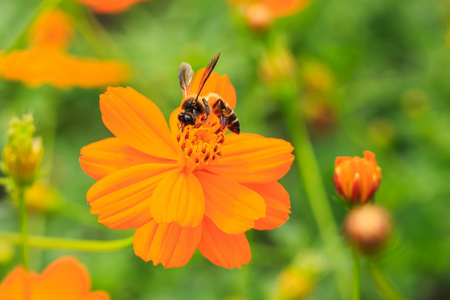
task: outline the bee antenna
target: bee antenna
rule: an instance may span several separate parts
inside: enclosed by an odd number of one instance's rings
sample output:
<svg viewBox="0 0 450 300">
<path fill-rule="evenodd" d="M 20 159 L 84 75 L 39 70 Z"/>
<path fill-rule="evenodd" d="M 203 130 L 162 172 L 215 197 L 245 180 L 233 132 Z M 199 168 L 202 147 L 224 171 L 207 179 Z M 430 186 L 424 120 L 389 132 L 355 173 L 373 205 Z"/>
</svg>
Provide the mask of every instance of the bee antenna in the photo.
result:
<svg viewBox="0 0 450 300">
<path fill-rule="evenodd" d="M 217 63 L 221 53 L 220 50 L 211 60 L 208 64 L 202 77 L 200 81 L 199 86 L 200 87 L 196 97 L 195 101 L 197 101 L 200 94 L 207 80 L 211 74 Z"/>
</svg>

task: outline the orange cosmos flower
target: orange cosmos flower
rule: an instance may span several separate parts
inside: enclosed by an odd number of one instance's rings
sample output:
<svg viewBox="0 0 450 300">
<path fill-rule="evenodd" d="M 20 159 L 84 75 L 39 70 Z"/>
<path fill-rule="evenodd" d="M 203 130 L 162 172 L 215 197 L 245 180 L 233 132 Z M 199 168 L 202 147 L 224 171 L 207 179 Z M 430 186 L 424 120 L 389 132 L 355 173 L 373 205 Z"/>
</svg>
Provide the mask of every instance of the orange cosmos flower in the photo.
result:
<svg viewBox="0 0 450 300">
<path fill-rule="evenodd" d="M 97 13 L 111 14 L 123 12 L 127 10 L 136 3 L 146 1 L 144 0 L 77 0 L 80 2 L 88 6 Z"/>
<path fill-rule="evenodd" d="M 236 5 L 241 14 L 245 16 L 248 22 L 251 27 L 258 30 L 265 29 L 271 25 L 275 19 L 292 15 L 297 13 L 305 8 L 309 4 L 310 0 L 229 0 L 231 4 Z"/>
<path fill-rule="evenodd" d="M 31 29 L 30 48 L 25 50 L 15 50 L 0 59 L 0 76 L 7 80 L 16 81 L 21 81 L 30 86 L 39 86 L 47 83 L 62 89 L 74 87 L 91 88 L 121 83 L 127 80 L 130 72 L 127 65 L 123 62 L 112 60 L 101 60 L 69 55 L 66 51 L 73 35 L 73 26 L 71 21 L 65 13 L 59 10 L 45 11 L 37 20 Z"/>
<path fill-rule="evenodd" d="M 185 265 L 197 249 L 214 264 L 228 268 L 239 267 L 250 262 L 250 248 L 244 232 L 250 229 L 272 229 L 282 225 L 288 218 L 290 212 L 289 195 L 277 181 L 289 170 L 293 160 L 291 144 L 283 140 L 263 137 L 255 134 L 225 134 L 221 127 L 215 123 L 213 114 L 204 122 L 197 126 L 187 125 L 181 133 L 177 119 L 179 108 L 173 112 L 170 119 L 170 129 L 157 106 L 132 88 L 109 87 L 106 93 L 100 96 L 100 107 L 104 124 L 116 136 L 82 147 L 80 161 L 83 171 L 99 181 L 91 187 L 87 194 L 92 213 L 99 216 L 99 222 L 113 229 L 124 229 L 137 228 L 134 237 L 134 252 L 145 261 L 153 261 L 154 266 L 161 263 L 166 267 L 177 267 Z M 206 95 L 211 92 L 218 93 L 233 109 L 236 101 L 235 92 L 227 77 L 213 72 L 207 82 L 202 92 Z M 193 80 L 191 92 L 198 86 L 203 70 L 197 72 Z"/>
<path fill-rule="evenodd" d="M 17 267 L 8 274 L 0 285 L 0 300 L 20 300 L 24 299 L 31 300 L 40 300 L 44 299 L 49 300 L 57 299 L 72 300 L 110 300 L 108 293 L 101 291 L 90 292 L 91 284 L 90 277 L 87 269 L 73 257 L 64 257 L 58 259 L 49 265 L 40 275 L 32 271 L 28 272 L 21 266 Z"/>
<path fill-rule="evenodd" d="M 371 151 L 364 151 L 364 158 L 356 157 L 337 157 L 335 163 L 334 184 L 340 196 L 346 200 L 353 204 L 359 203 L 363 204 L 372 199 L 380 184 L 382 176 L 381 170 L 376 161 L 375 156 Z"/>
</svg>

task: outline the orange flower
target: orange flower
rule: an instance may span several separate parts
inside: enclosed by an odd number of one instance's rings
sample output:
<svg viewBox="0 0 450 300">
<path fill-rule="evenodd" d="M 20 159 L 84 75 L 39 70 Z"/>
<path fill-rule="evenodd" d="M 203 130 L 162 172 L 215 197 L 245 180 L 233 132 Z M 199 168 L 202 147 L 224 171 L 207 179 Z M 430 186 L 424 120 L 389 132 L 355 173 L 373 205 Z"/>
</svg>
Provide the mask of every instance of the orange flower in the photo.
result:
<svg viewBox="0 0 450 300">
<path fill-rule="evenodd" d="M 91 7 L 91 9 L 97 13 L 111 14 L 123 12 L 127 10 L 136 3 L 145 1 L 147 0 L 77 0 L 87 6 Z"/>
<path fill-rule="evenodd" d="M 90 292 L 91 284 L 90 277 L 87 269 L 73 257 L 64 257 L 58 259 L 49 265 L 40 275 L 32 271 L 28 273 L 22 266 L 18 266 L 8 274 L 0 285 L 0 300 L 19 300 L 23 299 L 32 300 L 39 300 L 43 299 L 50 300 L 56 299 L 73 300 L 110 300 L 108 293 L 101 291 Z"/>
<path fill-rule="evenodd" d="M 250 26 L 255 29 L 265 29 L 270 26 L 275 19 L 292 15 L 297 13 L 305 8 L 309 4 L 310 0 L 230 0 L 230 3 L 238 7 L 239 11 L 245 16 Z"/>
<path fill-rule="evenodd" d="M 290 143 L 279 139 L 267 138 L 254 134 L 225 134 L 210 114 L 208 121 L 195 126 L 189 125 L 180 133 L 177 118 L 179 108 L 171 114 L 169 129 L 162 114 L 156 105 L 132 88 L 110 87 L 100 98 L 100 107 L 104 124 L 116 136 L 88 145 L 81 149 L 80 164 L 86 173 L 99 181 L 91 187 L 87 194 L 88 202 L 91 206 L 91 213 L 99 216 L 99 222 L 113 229 L 124 229 L 137 228 L 134 237 L 134 249 L 136 254 L 146 261 L 153 261 L 154 266 L 161 263 L 166 267 L 177 267 L 185 265 L 197 249 L 214 264 L 228 268 L 239 267 L 250 262 L 250 248 L 244 233 L 250 229 L 272 229 L 282 225 L 288 218 L 290 212 L 289 195 L 277 181 L 288 171 L 294 159 Z M 227 77 L 213 72 L 202 92 L 206 95 L 211 92 L 217 93 L 234 109 L 236 95 Z M 197 72 L 193 80 L 191 92 L 197 88 L 204 69 Z"/>
<path fill-rule="evenodd" d="M 21 81 L 30 86 L 39 86 L 47 83 L 59 88 L 64 89 L 70 88 L 75 86 L 85 88 L 91 88 L 113 84 L 118 84 L 127 80 L 130 72 L 127 65 L 123 62 L 112 60 L 100 60 L 92 58 L 86 58 L 69 55 L 66 50 L 70 43 L 71 38 L 73 34 L 73 26 L 68 16 L 63 12 L 59 10 L 51 10 L 43 13 L 34 24 L 31 31 L 30 48 L 25 50 L 15 50 L 3 57 L 0 56 L 0 74 L 4 79 L 14 81 Z"/>
<path fill-rule="evenodd" d="M 380 184 L 382 176 L 380 167 L 377 164 L 374 153 L 368 151 L 364 151 L 364 158 L 356 157 L 337 157 L 335 163 L 334 184 L 340 196 L 352 204 L 359 203 L 363 204 L 372 199 Z"/>
</svg>

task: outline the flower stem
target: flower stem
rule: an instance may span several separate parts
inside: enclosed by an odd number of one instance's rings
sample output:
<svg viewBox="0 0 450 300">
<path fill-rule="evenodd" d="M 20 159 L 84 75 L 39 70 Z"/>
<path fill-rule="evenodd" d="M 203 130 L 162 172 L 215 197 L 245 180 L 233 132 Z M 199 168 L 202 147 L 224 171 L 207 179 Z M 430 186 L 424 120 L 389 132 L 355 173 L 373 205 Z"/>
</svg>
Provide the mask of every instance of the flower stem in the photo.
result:
<svg viewBox="0 0 450 300">
<path fill-rule="evenodd" d="M 359 256 L 356 248 L 352 246 L 352 250 L 353 270 L 353 275 L 352 296 L 352 300 L 360 300 L 360 265 Z"/>
<path fill-rule="evenodd" d="M 20 252 L 21 260 L 22 264 L 27 271 L 29 267 L 29 247 L 28 224 L 28 219 L 25 201 L 24 195 L 25 189 L 18 187 L 14 192 L 16 199 L 18 203 L 19 215 L 19 223 L 20 235 L 18 238 L 18 243 L 20 243 Z"/>
<path fill-rule="evenodd" d="M 378 262 L 371 258 L 368 262 L 368 268 L 371 275 L 379 291 L 386 299 L 393 300 L 406 300 L 392 285 L 379 266 Z"/>
<path fill-rule="evenodd" d="M 348 292 L 347 283 L 350 275 L 344 263 L 346 260 L 342 243 L 339 237 L 338 230 L 332 213 L 321 177 L 319 168 L 309 136 L 303 119 L 298 111 L 292 105 L 292 99 L 297 99 L 297 93 L 288 91 L 293 88 L 288 86 L 281 89 L 278 94 L 280 98 L 284 116 L 287 127 L 290 132 L 297 164 L 304 182 L 305 190 L 322 239 L 333 271 L 341 299 L 348 299 Z"/>
<path fill-rule="evenodd" d="M 120 250 L 131 246 L 133 242 L 133 236 L 119 240 L 103 241 L 87 240 L 69 239 L 38 236 L 29 236 L 28 238 L 29 246 L 37 248 L 54 249 L 63 249 L 93 252 L 104 252 Z M 21 239 L 17 233 L 4 232 L 0 232 L 0 240 L 12 243 L 20 243 Z"/>
<path fill-rule="evenodd" d="M 109 34 L 99 22 L 92 12 L 83 5 L 79 3 L 73 3 L 71 10 L 72 15 L 75 17 L 76 25 L 79 32 L 100 58 L 107 59 L 114 57 L 126 58 L 125 57 L 120 48 L 110 36 Z"/>
<path fill-rule="evenodd" d="M 12 41 L 9 46 L 7 46 L 3 53 L 4 58 L 10 51 L 11 51 L 17 48 L 21 42 L 25 37 L 29 28 L 34 22 L 37 18 L 44 10 L 53 8 L 57 6 L 60 2 L 62 0 L 43 0 L 38 6 L 23 26 L 23 27 L 19 32 L 17 36 Z"/>
</svg>

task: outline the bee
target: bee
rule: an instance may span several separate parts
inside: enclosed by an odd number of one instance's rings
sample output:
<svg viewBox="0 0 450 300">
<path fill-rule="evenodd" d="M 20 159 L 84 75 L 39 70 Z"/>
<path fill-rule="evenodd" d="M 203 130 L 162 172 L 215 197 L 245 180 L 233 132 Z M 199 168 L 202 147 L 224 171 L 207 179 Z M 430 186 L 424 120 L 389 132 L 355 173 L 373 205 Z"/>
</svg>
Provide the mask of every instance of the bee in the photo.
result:
<svg viewBox="0 0 450 300">
<path fill-rule="evenodd" d="M 220 56 L 220 51 L 211 60 L 208 64 L 204 73 L 200 81 L 198 91 L 195 95 L 188 98 L 187 92 L 188 93 L 194 72 L 192 68 L 189 64 L 184 62 L 180 65 L 178 73 L 179 82 L 183 95 L 183 101 L 178 119 L 181 125 L 181 131 L 187 125 L 195 125 L 199 119 L 204 122 L 209 116 L 211 112 L 218 116 L 222 128 L 227 128 L 232 132 L 238 134 L 240 133 L 240 124 L 234 112 L 228 104 L 222 99 L 220 95 L 213 93 L 203 96 L 200 95 L 205 84 L 212 72 Z"/>
</svg>

